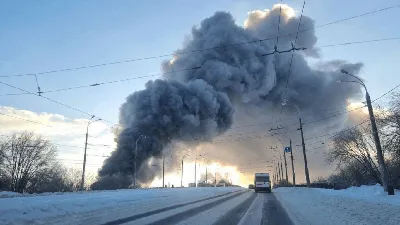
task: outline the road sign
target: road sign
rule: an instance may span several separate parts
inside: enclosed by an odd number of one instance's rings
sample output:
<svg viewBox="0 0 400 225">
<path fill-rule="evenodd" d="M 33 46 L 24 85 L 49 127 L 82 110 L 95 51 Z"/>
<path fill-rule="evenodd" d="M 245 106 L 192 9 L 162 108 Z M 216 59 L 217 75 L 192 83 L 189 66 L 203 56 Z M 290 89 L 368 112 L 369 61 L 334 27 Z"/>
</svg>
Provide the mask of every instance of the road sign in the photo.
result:
<svg viewBox="0 0 400 225">
<path fill-rule="evenodd" d="M 285 147 L 284 151 L 288 153 L 289 152 L 291 152 L 291 148 L 289 147 Z"/>
</svg>

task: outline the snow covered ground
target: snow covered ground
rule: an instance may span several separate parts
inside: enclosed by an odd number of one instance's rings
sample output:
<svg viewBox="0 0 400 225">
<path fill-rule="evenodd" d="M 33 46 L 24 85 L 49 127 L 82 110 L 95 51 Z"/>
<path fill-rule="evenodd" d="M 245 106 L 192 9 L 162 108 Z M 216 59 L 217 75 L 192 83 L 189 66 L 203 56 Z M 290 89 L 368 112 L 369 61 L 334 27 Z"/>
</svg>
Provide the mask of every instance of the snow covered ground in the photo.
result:
<svg viewBox="0 0 400 225">
<path fill-rule="evenodd" d="M 94 224 L 113 225 L 124 224 L 147 225 L 166 225 L 170 224 L 191 225 L 206 225 L 210 224 L 221 225 L 229 224 L 252 225 L 292 224 L 289 218 L 297 225 L 330 224 L 340 225 L 345 224 L 400 224 L 400 194 L 398 190 L 395 196 L 387 196 L 379 185 L 356 187 L 338 191 L 323 189 L 295 188 L 275 188 L 272 193 L 254 193 L 254 191 L 241 188 L 186 188 L 148 189 L 63 193 L 49 193 L 38 195 L 23 195 L 7 192 L 0 193 L 0 224 L 10 225 L 21 224 Z"/>
<path fill-rule="evenodd" d="M 278 188 L 274 190 L 276 196 L 286 210 L 294 223 L 299 225 L 308 224 L 327 224 L 325 225 L 333 224 L 337 225 L 346 224 L 369 224 L 373 225 L 382 224 L 388 225 L 391 224 L 396 225 L 400 224 L 400 193 L 398 190 L 395 196 L 388 196 L 378 184 L 374 186 L 368 186 L 354 187 L 343 190 L 315 189 L 303 188 Z"/>
<path fill-rule="evenodd" d="M 169 206 L 174 204 L 190 202 L 202 199 L 209 197 L 218 198 L 219 195 L 228 194 L 238 191 L 243 191 L 243 188 L 227 188 L 186 188 L 122 190 L 98 192 L 74 193 L 59 195 L 57 194 L 53 195 L 49 194 L 42 196 L 28 196 L 4 198 L 0 198 L 0 224 L 95 224 L 104 223 L 111 220 L 126 217 L 136 213 L 143 213 L 160 208 Z"/>
</svg>

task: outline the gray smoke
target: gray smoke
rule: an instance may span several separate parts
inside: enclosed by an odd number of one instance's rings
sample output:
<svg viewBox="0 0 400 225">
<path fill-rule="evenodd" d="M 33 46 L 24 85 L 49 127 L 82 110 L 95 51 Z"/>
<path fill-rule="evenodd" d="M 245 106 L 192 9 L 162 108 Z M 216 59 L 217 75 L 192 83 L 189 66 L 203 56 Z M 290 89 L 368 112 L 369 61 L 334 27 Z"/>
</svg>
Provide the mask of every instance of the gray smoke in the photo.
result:
<svg viewBox="0 0 400 225">
<path fill-rule="evenodd" d="M 346 79 L 340 72 L 341 67 L 356 75 L 363 65 L 347 63 L 339 60 L 320 65 L 316 68 L 311 68 L 306 61 L 307 56 L 318 57 L 319 51 L 315 46 L 317 40 L 314 30 L 314 20 L 304 15 L 299 29 L 308 31 L 299 33 L 295 46 L 307 48 L 304 52 L 294 52 L 291 66 L 292 52 L 266 56 L 262 55 L 273 51 L 275 46 L 281 51 L 291 49 L 291 43 L 295 41 L 299 18 L 293 16 L 293 9 L 283 4 L 279 34 L 284 36 L 279 38 L 279 44 L 275 38 L 258 42 L 251 41 L 278 36 L 277 29 L 279 13 L 279 5 L 275 5 L 272 10 L 250 12 L 244 26 L 238 26 L 228 12 L 217 12 L 212 16 L 202 21 L 198 27 L 193 27 L 190 39 L 183 48 L 178 51 L 173 60 L 164 62 L 162 68 L 164 72 L 179 71 L 190 68 L 202 67 L 196 70 L 170 73 L 161 79 L 147 82 L 145 89 L 131 94 L 120 108 L 120 123 L 122 130 L 118 137 L 118 147 L 105 162 L 99 174 L 103 176 L 117 173 L 132 174 L 136 146 L 136 142 L 141 135 L 147 136 L 138 140 L 137 155 L 139 172 L 138 179 L 145 183 L 151 181 L 156 173 L 151 159 L 161 155 L 161 151 L 172 141 L 184 142 L 193 144 L 210 141 L 230 128 L 232 123 L 240 124 L 250 115 L 260 115 L 268 110 L 272 116 L 280 110 L 282 101 L 287 100 L 297 105 L 303 111 L 318 116 L 323 115 L 326 109 L 345 106 L 348 99 L 356 97 L 361 93 L 358 86 L 338 84 L 338 80 Z M 194 52 L 189 54 L 179 54 L 183 52 L 205 49 L 216 46 L 230 46 Z M 252 42 L 248 44 L 235 45 L 235 43 Z"/>
</svg>

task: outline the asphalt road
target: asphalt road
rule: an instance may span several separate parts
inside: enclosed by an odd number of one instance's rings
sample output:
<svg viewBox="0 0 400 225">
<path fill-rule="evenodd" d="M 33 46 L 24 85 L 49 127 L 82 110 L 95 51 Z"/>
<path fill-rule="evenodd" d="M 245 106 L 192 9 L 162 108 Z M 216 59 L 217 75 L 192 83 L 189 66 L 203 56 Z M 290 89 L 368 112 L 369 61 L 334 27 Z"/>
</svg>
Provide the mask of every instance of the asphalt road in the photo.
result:
<svg viewBox="0 0 400 225">
<path fill-rule="evenodd" d="M 103 206 L 95 210 L 81 212 L 59 216 L 33 220 L 20 221 L 12 224 L 52 224 L 65 225 L 69 224 L 102 225 L 118 225 L 122 224 L 143 225 L 167 225 L 171 224 L 188 225 L 274 225 L 291 225 L 293 224 L 273 193 L 256 193 L 252 190 L 242 189 L 238 188 L 234 189 L 230 188 L 213 189 L 203 188 L 195 188 L 191 189 L 171 189 L 148 191 L 138 191 L 115 193 L 113 194 L 120 194 L 123 201 L 119 200 L 118 205 L 111 202 L 102 201 Z M 81 199 L 68 198 L 62 199 L 61 203 L 54 201 L 54 208 L 57 212 L 61 210 L 60 205 L 66 201 L 74 205 L 80 204 L 89 206 L 92 204 L 98 204 L 91 198 L 98 195 L 94 194 Z M 103 196 L 104 199 L 111 198 L 110 201 L 113 201 L 112 194 Z M 132 194 L 133 198 L 122 198 Z"/>
<path fill-rule="evenodd" d="M 293 225 L 285 211 L 276 198 L 273 193 L 254 193 L 254 191 L 245 190 L 247 191 L 239 191 L 210 198 L 207 198 L 183 204 L 179 204 L 128 217 L 122 218 L 104 223 L 104 225 L 130 224 L 163 225 L 176 224 L 183 225 L 187 224 L 194 225 L 207 225 L 211 224 L 218 225 L 228 225 L 232 224 L 249 225 Z"/>
</svg>

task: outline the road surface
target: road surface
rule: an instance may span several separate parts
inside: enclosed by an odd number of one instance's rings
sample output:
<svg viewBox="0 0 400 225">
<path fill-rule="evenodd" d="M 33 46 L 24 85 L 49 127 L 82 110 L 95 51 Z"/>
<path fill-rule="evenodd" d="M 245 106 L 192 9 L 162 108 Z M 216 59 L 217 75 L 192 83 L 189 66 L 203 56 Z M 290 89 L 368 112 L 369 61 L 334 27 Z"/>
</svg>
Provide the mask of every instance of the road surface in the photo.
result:
<svg viewBox="0 0 400 225">
<path fill-rule="evenodd" d="M 127 192 L 83 194 L 79 195 L 29 197 L 5 199 L 3 203 L 13 200 L 15 203 L 15 210 L 10 209 L 7 216 L 0 221 L 1 224 L 90 224 L 113 225 L 124 224 L 145 225 L 166 225 L 170 224 L 189 225 L 207 225 L 211 224 L 222 225 L 238 224 L 243 225 L 291 225 L 292 223 L 273 193 L 254 193 L 254 191 L 241 188 L 185 188 L 180 190 L 176 189 L 146 190 L 134 190 Z M 35 207 L 28 207 L 33 202 Z M 24 210 L 17 210 L 17 206 Z"/>
</svg>

